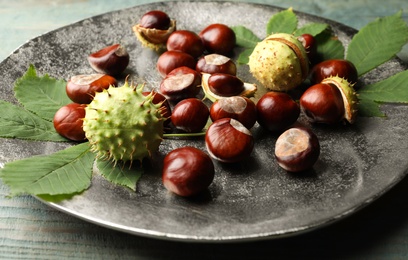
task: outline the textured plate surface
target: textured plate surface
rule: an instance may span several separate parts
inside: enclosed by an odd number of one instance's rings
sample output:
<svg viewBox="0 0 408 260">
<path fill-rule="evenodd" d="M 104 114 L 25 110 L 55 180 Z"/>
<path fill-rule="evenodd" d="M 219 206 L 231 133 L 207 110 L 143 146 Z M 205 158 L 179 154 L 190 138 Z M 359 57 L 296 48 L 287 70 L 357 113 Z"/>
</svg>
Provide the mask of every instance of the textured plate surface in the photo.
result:
<svg viewBox="0 0 408 260">
<path fill-rule="evenodd" d="M 189 145 L 204 149 L 203 140 L 165 140 L 138 184 L 138 189 L 135 193 L 107 182 L 95 172 L 91 188 L 82 194 L 60 203 L 46 203 L 55 208 L 91 222 L 114 229 L 134 234 L 166 239 L 186 241 L 242 241 L 256 239 L 274 238 L 296 234 L 329 224 L 350 214 L 368 204 L 389 189 L 406 175 L 408 166 L 407 156 L 408 144 L 406 133 L 408 126 L 408 106 L 383 105 L 388 118 L 359 118 L 354 126 L 335 127 L 311 126 L 321 141 L 321 155 L 313 170 L 302 174 L 289 174 L 278 167 L 273 157 L 274 144 L 276 137 L 255 126 L 252 130 L 256 140 L 255 148 L 250 159 L 234 165 L 216 164 L 216 176 L 208 191 L 198 197 L 189 199 L 177 197 L 167 192 L 161 183 L 161 162 L 166 153 L 177 147 Z M 130 29 L 146 11 L 157 9 L 163 10 L 177 20 L 178 27 L 198 32 L 208 24 L 217 22 L 231 25 L 245 25 L 261 37 L 265 36 L 266 23 L 273 14 L 282 10 L 275 7 L 240 3 L 216 2 L 167 2 L 139 6 L 90 18 L 35 38 L 23 45 L 0 64 L 0 97 L 4 100 L 15 102 L 12 89 L 14 81 L 23 75 L 30 64 L 34 64 L 40 75 L 47 73 L 53 77 L 67 79 L 72 75 L 92 72 L 85 58 L 88 54 L 110 44 L 118 42 L 126 46 L 131 56 L 131 62 L 127 72 L 134 82 L 146 82 L 148 88 L 157 88 L 160 78 L 155 68 L 157 54 L 141 47 Z M 5 139 L 0 139 L 0 164 L 38 154 L 47 154 L 65 148 L 68 144 L 62 144 Z M 312 22 L 322 22 L 330 24 L 339 38 L 346 46 L 355 31 L 342 25 L 298 12 L 300 25 Z M 394 59 L 363 78 L 364 83 L 376 82 L 406 68 Z M 238 73 L 245 81 L 253 81 L 246 66 L 240 66 Z"/>
</svg>

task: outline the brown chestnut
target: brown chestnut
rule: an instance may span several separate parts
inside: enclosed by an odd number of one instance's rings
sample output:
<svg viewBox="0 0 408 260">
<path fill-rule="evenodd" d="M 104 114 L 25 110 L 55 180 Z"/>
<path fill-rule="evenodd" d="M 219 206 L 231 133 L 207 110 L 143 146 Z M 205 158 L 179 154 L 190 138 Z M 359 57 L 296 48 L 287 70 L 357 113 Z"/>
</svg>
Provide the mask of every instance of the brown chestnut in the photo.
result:
<svg viewBox="0 0 408 260">
<path fill-rule="evenodd" d="M 317 136 L 309 128 L 303 127 L 297 127 L 295 128 L 291 128 L 282 133 L 278 138 L 276 142 L 275 149 L 275 157 L 280 167 L 288 171 L 293 172 L 298 172 L 307 170 L 313 167 L 317 160 L 320 154 L 320 145 Z"/>
<path fill-rule="evenodd" d="M 183 66 L 177 68 L 173 70 L 169 73 L 165 77 L 160 84 L 160 92 L 171 102 L 177 102 L 183 99 L 189 98 L 196 97 L 200 90 L 201 78 L 201 74 L 193 69 Z"/>
<path fill-rule="evenodd" d="M 186 197 L 195 195 L 207 189 L 213 181 L 215 173 L 214 165 L 210 157 L 206 153 L 199 149 L 194 147 L 182 147 L 173 150 L 166 155 L 163 162 L 162 181 L 165 188 L 170 191 L 180 196 Z"/>
<path fill-rule="evenodd" d="M 129 55 L 124 46 L 117 44 L 112 45 L 102 49 L 89 55 L 88 57 L 88 61 L 91 66 L 96 72 L 104 74 L 114 75 L 118 75 L 124 71 L 127 67 L 129 63 Z"/>
<path fill-rule="evenodd" d="M 186 53 L 178 51 L 167 51 L 163 53 L 162 53 L 158 59 L 157 64 L 157 69 L 160 74 L 163 78 L 170 72 L 175 69 L 179 67 L 185 66 L 191 68 L 191 69 L 195 69 L 196 63 L 196 59 L 192 56 Z"/>
<path fill-rule="evenodd" d="M 358 73 L 356 68 L 353 63 L 347 60 L 341 59 L 331 59 L 319 63 L 312 67 L 310 74 L 310 80 L 312 84 L 320 83 L 326 78 L 333 76 L 337 76 L 346 79 L 349 83 L 355 84 L 358 80 Z"/>
<path fill-rule="evenodd" d="M 205 141 L 207 150 L 211 157 L 221 162 L 229 163 L 233 163 L 241 161 L 249 157 L 252 152 L 254 145 L 254 140 L 252 134 L 245 126 L 235 119 L 229 118 L 222 118 L 212 123 L 208 129 L 205 136 Z"/>
<path fill-rule="evenodd" d="M 164 12 L 159 10 L 153 10 L 144 14 L 141 18 L 139 23 L 141 27 L 151 29 L 165 30 L 169 29 L 169 28 L 171 24 L 171 20 L 167 13 Z"/>
<path fill-rule="evenodd" d="M 53 124 L 56 131 L 62 136 L 73 141 L 83 141 L 86 139 L 84 130 L 82 129 L 83 123 L 83 119 L 85 116 L 85 110 L 86 104 L 70 103 L 60 108 L 55 114 L 53 120 Z"/>
<path fill-rule="evenodd" d="M 253 127 L 256 121 L 256 106 L 254 102 L 250 99 L 245 97 L 239 96 L 231 96 L 233 97 L 228 97 L 220 99 L 216 101 L 211 105 L 210 110 L 210 117 L 213 122 L 217 121 L 218 119 L 225 118 L 232 118 L 237 120 L 243 124 L 248 130 Z"/>
<path fill-rule="evenodd" d="M 220 73 L 214 73 L 209 76 L 208 81 L 207 83 L 210 90 L 212 92 L 219 96 L 226 97 L 238 95 L 242 92 L 243 92 L 245 88 L 244 86 L 244 82 L 241 80 L 236 76 L 228 74 Z"/>
<path fill-rule="evenodd" d="M 171 118 L 173 125 L 178 129 L 191 133 L 195 133 L 199 132 L 203 129 L 207 122 L 209 117 L 209 109 L 203 101 L 199 99 L 195 98 L 189 98 L 181 101 L 174 106 Z"/>
<path fill-rule="evenodd" d="M 235 33 L 231 28 L 224 24 L 216 23 L 215 24 L 211 24 L 202 30 L 199 34 L 204 44 L 205 49 L 210 53 L 216 53 L 229 56 L 236 44 L 236 37 Z"/>
<path fill-rule="evenodd" d="M 94 96 L 96 92 L 100 92 L 106 89 L 110 86 L 117 86 L 117 80 L 113 77 L 108 75 L 102 74 L 82 74 L 80 75 L 76 75 L 71 77 L 68 81 L 66 87 L 66 91 L 67 95 L 70 99 L 76 103 L 88 104 L 92 101 Z"/>
<path fill-rule="evenodd" d="M 171 50 L 184 52 L 187 53 L 196 58 L 202 55 L 204 51 L 204 47 L 203 43 L 200 38 L 195 32 L 187 30 L 177 30 L 171 34 L 168 39 L 167 42 L 166 47 L 167 45 L 167 50 Z"/>
<path fill-rule="evenodd" d="M 166 119 L 164 122 L 165 125 L 168 125 L 171 121 L 170 116 L 171 118 L 171 107 L 168 101 L 165 96 L 162 95 L 162 94 L 155 91 L 145 91 L 141 93 L 145 96 L 149 96 L 148 95 L 153 92 L 153 96 L 152 103 L 155 104 L 161 104 L 160 111 L 161 109 L 161 115 Z"/>
<path fill-rule="evenodd" d="M 279 132 L 284 130 L 289 127 L 296 122 L 300 114 L 300 109 L 299 105 L 295 102 L 289 94 L 282 92 L 277 92 L 271 91 L 263 95 L 258 101 L 256 106 L 257 112 L 257 120 L 261 127 L 273 132 Z"/>
<path fill-rule="evenodd" d="M 218 73 L 224 73 L 234 75 L 236 75 L 237 71 L 237 68 L 235 63 L 228 57 L 223 55 L 217 54 L 209 54 L 199 58 L 196 65 L 196 69 L 198 72 L 211 74 Z"/>
<path fill-rule="evenodd" d="M 314 36 L 310 34 L 303 34 L 299 36 L 298 35 L 298 39 L 301 43 L 305 49 L 306 51 L 309 62 L 313 64 L 316 62 L 317 58 L 317 44 L 316 40 Z"/>
<path fill-rule="evenodd" d="M 300 99 L 300 103 L 301 109 L 308 119 L 312 122 L 317 123 L 334 124 L 340 122 L 344 118 L 345 112 L 345 108 L 343 99 L 342 95 L 340 91 L 335 85 L 331 84 L 326 84 L 320 83 L 312 86 L 307 89 L 302 95 Z"/>
</svg>

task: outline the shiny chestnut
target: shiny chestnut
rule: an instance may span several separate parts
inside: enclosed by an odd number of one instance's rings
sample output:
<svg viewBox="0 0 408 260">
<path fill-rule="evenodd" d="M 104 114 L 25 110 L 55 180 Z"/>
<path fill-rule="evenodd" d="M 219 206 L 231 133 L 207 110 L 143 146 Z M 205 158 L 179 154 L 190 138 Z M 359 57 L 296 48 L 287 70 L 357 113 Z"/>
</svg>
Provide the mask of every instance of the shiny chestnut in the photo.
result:
<svg viewBox="0 0 408 260">
<path fill-rule="evenodd" d="M 212 92 L 219 96 L 226 97 L 237 95 L 244 91 L 245 87 L 244 86 L 244 82 L 236 76 L 228 74 L 220 73 L 214 73 L 209 76 L 208 81 L 208 86 L 211 91 Z"/>
<path fill-rule="evenodd" d="M 88 57 L 88 61 L 91 66 L 95 71 L 99 73 L 113 75 L 113 76 L 121 74 L 127 67 L 129 63 L 130 58 L 128 53 L 125 47 L 119 44 L 116 44 L 109 46 L 102 49 L 89 55 Z"/>
<path fill-rule="evenodd" d="M 167 51 L 163 53 L 162 53 L 158 59 L 157 62 L 157 69 L 160 74 L 163 78 L 170 72 L 175 69 L 179 67 L 185 66 L 191 68 L 191 69 L 195 69 L 196 65 L 196 59 L 192 56 L 189 54 L 183 52 L 177 51 Z"/>
<path fill-rule="evenodd" d="M 236 44 L 236 37 L 235 33 L 231 28 L 224 24 L 218 23 L 214 23 L 216 24 L 211 24 L 202 30 L 199 34 L 204 44 L 205 49 L 210 53 L 216 53 L 228 56 L 232 53 L 232 51 Z"/>
<path fill-rule="evenodd" d="M 144 14 L 141 18 L 139 23 L 141 27 L 151 29 L 166 30 L 170 27 L 171 21 L 171 20 L 167 13 L 164 12 L 159 10 L 153 10 Z"/>
<path fill-rule="evenodd" d="M 237 68 L 235 63 L 228 57 L 223 55 L 217 54 L 209 54 L 199 58 L 196 65 L 196 69 L 198 72 L 211 74 L 218 73 L 224 73 L 234 75 L 236 75 L 237 71 Z"/>
<path fill-rule="evenodd" d="M 319 141 L 317 137 L 309 128 L 303 127 L 297 127 L 295 128 L 291 128 L 282 133 L 278 138 L 275 145 L 275 157 L 280 167 L 288 171 L 293 172 L 299 172 L 307 170 L 313 167 L 319 157 L 320 153 L 320 146 Z"/>
<path fill-rule="evenodd" d="M 85 110 L 86 104 L 70 103 L 60 108 L 55 114 L 53 120 L 53 124 L 56 131 L 62 136 L 73 141 L 83 141 L 86 139 L 84 130 L 82 129 L 83 123 L 83 119 L 85 116 Z"/>
<path fill-rule="evenodd" d="M 249 157 L 252 152 L 254 145 L 254 139 L 251 132 L 242 124 L 237 120 L 230 118 L 222 118 L 212 123 L 208 129 L 205 136 L 205 141 L 207 150 L 211 157 L 221 162 L 230 163 L 239 162 Z"/>
<path fill-rule="evenodd" d="M 333 76 L 338 76 L 345 79 L 349 82 L 355 84 L 358 80 L 358 73 L 356 68 L 354 64 L 348 60 L 342 59 L 331 59 L 319 63 L 313 66 L 310 75 L 310 79 L 312 84 L 316 84 L 322 82 L 326 78 Z"/>
<path fill-rule="evenodd" d="M 91 102 L 96 92 L 100 92 L 106 89 L 110 86 L 117 86 L 117 81 L 114 77 L 104 74 L 82 74 L 80 75 L 76 75 L 71 77 L 68 81 L 66 87 L 66 94 L 72 101 L 76 103 L 87 104 Z"/>
<path fill-rule="evenodd" d="M 203 151 L 197 148 L 188 146 L 175 149 L 168 153 L 165 157 L 163 162 L 162 179 L 163 184 L 167 190 L 184 197 L 196 195 L 209 187 L 213 181 L 215 173 L 214 165 L 210 157 Z"/>
<path fill-rule="evenodd" d="M 300 114 L 300 109 L 299 105 L 295 102 L 289 94 L 282 92 L 275 92 L 271 91 L 263 95 L 258 101 L 256 105 L 257 111 L 257 120 L 261 127 L 273 132 L 279 132 L 284 130 L 294 124 L 297 120 Z"/>
<path fill-rule="evenodd" d="M 161 81 L 160 86 L 160 92 L 171 102 L 177 102 L 183 99 L 196 97 L 200 90 L 201 78 L 201 74 L 195 70 L 185 66 L 183 66 L 175 69 L 168 73 L 165 78 Z"/>
<path fill-rule="evenodd" d="M 250 99 L 245 97 L 239 96 L 231 96 L 233 97 L 228 97 L 217 100 L 211 105 L 210 110 L 210 117 L 213 122 L 217 121 L 218 119 L 225 118 L 232 118 L 237 120 L 241 123 L 248 129 L 252 128 L 256 122 L 256 106 L 254 102 Z"/>
<path fill-rule="evenodd" d="M 171 118 L 173 125 L 178 129 L 182 130 L 186 132 L 194 133 L 199 132 L 203 129 L 207 122 L 209 117 L 209 109 L 205 103 L 201 100 L 196 98 L 189 98 L 181 101 L 174 106 Z"/>
<path fill-rule="evenodd" d="M 300 103 L 301 109 L 308 119 L 310 121 L 316 123 L 334 124 L 340 122 L 344 118 L 345 112 L 345 108 L 343 99 L 342 95 L 340 91 L 335 85 L 331 84 L 326 84 L 320 83 L 312 86 L 307 89 L 302 95 L 300 99 Z"/>
<path fill-rule="evenodd" d="M 310 34 L 303 34 L 299 36 L 298 35 L 298 39 L 302 44 L 306 51 L 308 58 L 309 61 L 313 64 L 316 62 L 317 58 L 317 44 L 316 40 L 314 36 Z"/>
<path fill-rule="evenodd" d="M 202 55 L 204 51 L 204 47 L 203 42 L 202 42 L 200 37 L 195 32 L 187 30 L 175 30 L 169 37 L 166 44 L 167 48 L 167 50 L 179 51 L 187 53 L 196 58 Z"/>
</svg>

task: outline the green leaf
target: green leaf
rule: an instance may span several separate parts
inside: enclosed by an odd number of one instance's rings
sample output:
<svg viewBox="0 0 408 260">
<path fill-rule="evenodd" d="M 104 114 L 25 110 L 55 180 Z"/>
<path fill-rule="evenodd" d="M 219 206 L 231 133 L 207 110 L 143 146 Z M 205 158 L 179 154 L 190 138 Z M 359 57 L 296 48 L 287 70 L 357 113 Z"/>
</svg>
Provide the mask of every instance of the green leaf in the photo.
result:
<svg viewBox="0 0 408 260">
<path fill-rule="evenodd" d="M 37 156 L 12 162 L 5 164 L 4 168 L 0 169 L 0 176 L 5 184 L 10 187 L 10 195 L 13 196 L 22 194 L 41 195 L 41 194 L 50 195 L 69 194 L 82 192 L 89 187 L 91 182 L 93 162 L 95 157 L 93 153 L 89 151 L 89 143 L 83 143 L 52 154 Z"/>
<path fill-rule="evenodd" d="M 370 100 L 383 103 L 403 103 L 408 104 L 408 70 L 398 73 L 388 78 L 372 84 L 364 86 L 358 91 L 360 101 L 361 100 Z"/>
<path fill-rule="evenodd" d="M 241 52 L 236 62 L 239 64 L 248 64 L 249 60 L 249 57 L 253 51 L 254 48 L 249 48 L 251 49 L 247 49 Z"/>
<path fill-rule="evenodd" d="M 343 59 L 345 50 L 343 45 L 338 39 L 338 38 L 332 35 L 330 30 L 326 30 L 315 37 L 316 41 L 317 42 L 318 42 L 317 50 L 318 60 L 339 59 Z"/>
<path fill-rule="evenodd" d="M 376 102 L 372 100 L 365 99 L 360 101 L 358 105 L 358 112 L 359 116 L 366 117 L 385 117 L 384 113 L 379 109 L 379 103 Z"/>
<path fill-rule="evenodd" d="M 39 78 L 33 65 L 30 65 L 26 73 L 20 78 L 16 80 L 14 88 L 15 96 L 22 105 L 28 110 L 49 121 L 52 121 L 55 113 L 60 107 L 72 102 L 67 96 L 65 88 L 66 86 L 66 82 L 62 80 L 57 80 L 48 76 L 47 74 Z"/>
<path fill-rule="evenodd" d="M 318 23 L 310 23 L 296 30 L 294 33 L 295 36 L 299 36 L 303 34 L 309 34 L 313 36 L 316 36 L 321 33 L 328 29 L 328 24 Z"/>
<path fill-rule="evenodd" d="M 52 122 L 43 119 L 19 106 L 0 100 L 0 126 L 0 137 L 7 138 L 15 138 L 31 140 L 44 141 L 68 141 L 64 137 L 60 136 L 55 130 Z"/>
<path fill-rule="evenodd" d="M 408 42 L 408 27 L 404 20 L 401 18 L 402 12 L 400 11 L 394 15 L 377 19 L 363 27 L 352 39 L 348 47 L 346 58 L 352 62 L 355 65 L 360 76 L 370 71 L 376 67 L 393 58 L 402 48 Z"/>
<path fill-rule="evenodd" d="M 236 38 L 236 44 L 239 46 L 247 48 L 254 48 L 261 39 L 257 36 L 249 29 L 243 26 L 234 26 L 230 28 L 235 32 Z"/>
<path fill-rule="evenodd" d="M 141 165 L 134 162 L 133 163 L 138 165 L 129 166 L 123 163 L 118 163 L 114 166 L 112 162 L 104 160 L 96 160 L 96 164 L 102 176 L 106 178 L 109 181 L 115 184 L 121 185 L 129 188 L 134 191 L 136 190 L 136 184 L 138 180 L 139 180 L 143 173 L 143 169 Z"/>
<path fill-rule="evenodd" d="M 291 7 L 289 9 L 279 12 L 273 15 L 268 22 L 267 25 L 266 31 L 267 35 L 269 35 L 273 33 L 287 33 L 291 34 L 297 29 L 298 21 L 297 17 L 293 11 Z"/>
</svg>

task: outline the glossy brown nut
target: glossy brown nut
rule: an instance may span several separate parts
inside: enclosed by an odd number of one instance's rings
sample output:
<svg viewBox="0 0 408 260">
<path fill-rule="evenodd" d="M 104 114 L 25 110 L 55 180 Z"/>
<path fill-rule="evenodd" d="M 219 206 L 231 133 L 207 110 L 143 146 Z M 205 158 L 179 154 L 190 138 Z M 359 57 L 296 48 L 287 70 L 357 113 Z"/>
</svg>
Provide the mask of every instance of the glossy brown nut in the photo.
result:
<svg viewBox="0 0 408 260">
<path fill-rule="evenodd" d="M 205 136 L 205 141 L 207 150 L 211 157 L 221 162 L 230 163 L 239 162 L 249 157 L 252 152 L 254 145 L 254 140 L 251 132 L 238 121 L 230 118 L 223 118 L 212 123 L 208 129 Z"/>
<path fill-rule="evenodd" d="M 169 37 L 166 44 L 167 48 L 167 50 L 179 51 L 187 53 L 196 58 L 202 55 L 204 51 L 204 47 L 203 43 L 200 38 L 195 32 L 187 30 L 175 30 Z"/>
<path fill-rule="evenodd" d="M 201 78 L 201 74 L 193 69 L 183 66 L 184 67 L 179 67 L 173 70 L 169 73 L 165 77 L 160 84 L 160 91 L 169 101 L 173 102 L 177 102 L 183 99 L 196 97 L 200 90 Z"/>
<path fill-rule="evenodd" d="M 320 153 L 320 146 L 319 141 L 317 137 L 309 128 L 301 127 L 291 128 L 287 130 L 279 136 L 276 142 L 275 149 L 275 157 L 280 167 L 288 171 L 293 172 L 299 172 L 307 170 L 313 167 L 319 157 Z"/>
<path fill-rule="evenodd" d="M 213 122 L 223 118 L 232 118 L 237 120 L 241 123 L 248 129 L 252 128 L 256 122 L 256 106 L 254 102 L 248 98 L 239 96 L 231 96 L 233 97 L 228 97 L 220 99 L 216 101 L 211 105 L 210 110 L 210 117 Z"/>
<path fill-rule="evenodd" d="M 351 83 L 356 83 L 358 79 L 358 73 L 356 68 L 353 63 L 347 60 L 341 59 L 330 59 L 332 60 L 327 60 L 319 63 L 314 66 L 313 67 L 310 73 L 310 79 L 312 84 L 318 84 L 326 78 L 333 76 L 338 76 L 346 79 Z"/>
<path fill-rule="evenodd" d="M 129 55 L 124 46 L 117 44 L 109 46 L 89 55 L 88 57 L 88 61 L 91 66 L 96 72 L 104 74 L 114 75 L 118 75 L 122 73 L 127 67 L 129 63 Z"/>
<path fill-rule="evenodd" d="M 264 128 L 270 131 L 275 132 L 279 132 L 285 130 L 296 122 L 300 114 L 300 109 L 298 104 L 293 100 L 291 96 L 286 93 L 282 92 L 275 92 L 271 91 L 263 95 L 259 100 L 256 105 L 257 111 L 257 120 L 260 125 Z"/>
<path fill-rule="evenodd" d="M 209 117 L 209 109 L 202 100 L 195 98 L 189 98 L 183 100 L 176 104 L 176 105 L 173 109 L 171 120 L 174 126 L 178 129 L 182 130 L 186 132 L 193 133 L 199 132 L 203 129 L 207 122 Z"/>
<path fill-rule="evenodd" d="M 303 34 L 299 36 L 298 39 L 302 44 L 305 49 L 306 50 L 309 61 L 313 64 L 316 61 L 317 57 L 317 44 L 316 40 L 314 36 L 310 34 Z"/>
<path fill-rule="evenodd" d="M 309 121 L 316 123 L 334 124 L 340 122 L 344 118 L 345 110 L 344 105 L 343 98 L 341 93 L 337 87 L 331 84 L 323 84 L 319 83 L 321 84 L 316 84 L 308 88 L 302 95 L 300 99 L 300 105 L 303 112 L 307 117 Z"/>
<path fill-rule="evenodd" d="M 199 34 L 204 44 L 205 49 L 210 53 L 216 53 L 229 56 L 232 52 L 232 51 L 236 44 L 236 37 L 235 33 L 231 28 L 224 24 L 217 23 L 211 24 L 202 30 Z"/>
<path fill-rule="evenodd" d="M 155 91 L 145 91 L 141 93 L 145 96 L 149 96 L 148 95 L 153 92 L 153 98 L 152 103 L 155 104 L 161 104 L 160 110 L 163 117 L 167 119 L 164 122 L 165 125 L 168 125 L 171 121 L 171 116 L 172 112 L 171 111 L 171 107 L 168 101 L 165 96 Z"/>
<path fill-rule="evenodd" d="M 215 172 L 214 165 L 210 157 L 204 152 L 194 147 L 181 147 L 170 152 L 164 157 L 162 176 L 162 182 L 166 189 L 180 196 L 186 197 L 195 195 L 203 191 L 209 187 L 213 181 Z"/>
<path fill-rule="evenodd" d="M 211 75 L 208 79 L 208 85 L 210 90 L 217 95 L 225 97 L 228 97 L 240 94 L 245 88 L 244 87 L 244 82 L 237 77 L 229 74 L 220 73 L 216 73 Z"/>
<path fill-rule="evenodd" d="M 84 130 L 82 129 L 83 123 L 83 119 L 85 116 L 85 109 L 86 105 L 84 104 L 71 103 L 64 106 L 59 109 L 55 114 L 53 120 L 53 124 L 56 131 L 62 136 L 73 141 L 83 141 L 86 139 Z"/>
<path fill-rule="evenodd" d="M 83 104 L 88 104 L 92 101 L 94 96 L 96 92 L 100 92 L 112 85 L 112 86 L 116 86 L 117 82 L 115 78 L 111 76 L 103 74 L 87 74 L 85 75 L 76 75 L 70 78 L 67 83 L 66 87 L 66 91 L 67 95 L 73 102 Z"/>
<path fill-rule="evenodd" d="M 162 53 L 158 59 L 157 64 L 157 69 L 160 74 L 163 78 L 169 73 L 173 70 L 179 67 L 185 66 L 191 68 L 191 69 L 195 69 L 196 63 L 196 59 L 192 56 L 186 53 L 178 51 L 167 51 L 163 53 Z"/>
<path fill-rule="evenodd" d="M 228 57 L 223 55 L 217 54 L 209 54 L 199 58 L 196 65 L 196 69 L 198 72 L 211 74 L 218 73 L 224 73 L 234 75 L 236 75 L 237 71 L 237 68 L 235 63 Z"/>
<path fill-rule="evenodd" d="M 146 13 L 142 16 L 140 21 L 139 24 L 144 28 L 153 29 L 166 30 L 170 27 L 171 21 L 171 20 L 167 13 L 164 12 L 159 10 L 153 10 Z"/>
</svg>

